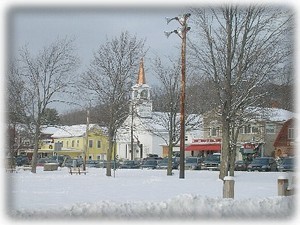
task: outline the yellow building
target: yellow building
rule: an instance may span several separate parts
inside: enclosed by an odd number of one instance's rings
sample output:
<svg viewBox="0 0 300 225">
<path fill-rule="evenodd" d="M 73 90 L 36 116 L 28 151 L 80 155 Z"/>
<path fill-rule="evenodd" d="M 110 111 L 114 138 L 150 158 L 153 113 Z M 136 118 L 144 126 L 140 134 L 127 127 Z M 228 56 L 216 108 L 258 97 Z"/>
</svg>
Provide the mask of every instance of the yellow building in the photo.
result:
<svg viewBox="0 0 300 225">
<path fill-rule="evenodd" d="M 41 144 L 41 149 L 40 147 L 39 153 L 46 155 L 68 155 L 72 158 L 83 158 L 86 150 L 86 158 L 94 160 L 106 160 L 106 155 L 108 148 L 108 139 L 107 135 L 106 128 L 94 124 L 90 124 L 88 134 L 88 140 L 86 140 L 86 125 L 81 125 L 63 126 L 56 128 L 50 139 L 44 139 Z M 86 147 L 86 142 L 88 146 Z"/>
</svg>

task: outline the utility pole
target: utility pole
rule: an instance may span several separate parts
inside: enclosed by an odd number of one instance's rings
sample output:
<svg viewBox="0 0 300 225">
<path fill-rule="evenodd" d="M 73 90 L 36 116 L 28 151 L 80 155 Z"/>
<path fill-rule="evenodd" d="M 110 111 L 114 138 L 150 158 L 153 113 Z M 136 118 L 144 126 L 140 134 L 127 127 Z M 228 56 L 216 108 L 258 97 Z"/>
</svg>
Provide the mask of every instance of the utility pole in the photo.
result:
<svg viewBox="0 0 300 225">
<path fill-rule="evenodd" d="M 114 170 L 113 168 L 114 174 L 114 178 L 115 178 L 116 164 L 116 134 L 114 134 L 113 141 L 113 149 L 114 163 Z"/>
<path fill-rule="evenodd" d="M 89 110 L 87 110 L 87 117 L 86 130 L 86 134 L 85 141 L 86 141 L 85 145 L 84 154 L 83 167 L 83 171 L 86 171 L 86 161 L 88 149 L 88 145 L 89 143 L 88 139 L 89 123 Z"/>
<path fill-rule="evenodd" d="M 176 20 L 180 23 L 181 27 L 176 30 L 171 31 L 169 32 L 165 32 L 165 34 L 168 38 L 172 33 L 176 33 L 182 40 L 181 53 L 181 86 L 180 105 L 180 169 L 179 178 L 184 180 L 185 176 L 184 172 L 185 168 L 184 160 L 185 158 L 185 86 L 186 86 L 185 82 L 186 62 L 186 36 L 187 32 L 191 29 L 187 25 L 187 19 L 192 15 L 189 13 L 180 16 L 172 18 L 166 18 L 167 22 L 167 24 L 171 21 L 175 19 Z"/>
<path fill-rule="evenodd" d="M 134 139 L 133 136 L 133 128 L 134 116 L 133 118 L 134 114 L 134 106 L 132 101 L 131 110 L 131 159 L 132 161 L 134 157 L 133 156 L 134 153 L 133 152 Z"/>
</svg>

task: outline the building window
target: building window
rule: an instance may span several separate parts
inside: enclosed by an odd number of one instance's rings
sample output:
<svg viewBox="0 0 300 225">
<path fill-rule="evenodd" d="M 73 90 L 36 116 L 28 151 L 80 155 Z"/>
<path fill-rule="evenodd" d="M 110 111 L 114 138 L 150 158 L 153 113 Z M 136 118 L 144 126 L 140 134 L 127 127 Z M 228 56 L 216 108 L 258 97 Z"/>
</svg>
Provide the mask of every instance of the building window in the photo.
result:
<svg viewBox="0 0 300 225">
<path fill-rule="evenodd" d="M 219 127 L 215 128 L 214 127 L 210 129 L 210 136 L 215 137 L 220 135 L 220 128 Z"/>
<path fill-rule="evenodd" d="M 79 140 L 77 140 L 77 147 L 79 147 Z"/>
<path fill-rule="evenodd" d="M 295 132 L 294 128 L 289 128 L 288 131 L 288 139 L 295 139 Z"/>
<path fill-rule="evenodd" d="M 256 126 L 252 126 L 252 133 L 255 134 L 259 133 L 259 128 Z"/>
<path fill-rule="evenodd" d="M 89 148 L 92 148 L 93 146 L 93 140 L 89 140 Z"/>
<path fill-rule="evenodd" d="M 216 128 L 211 128 L 210 131 L 210 136 L 216 136 Z"/>
<path fill-rule="evenodd" d="M 101 141 L 99 139 L 97 142 L 97 148 L 101 148 Z"/>
<path fill-rule="evenodd" d="M 251 125 L 245 125 L 244 128 L 244 134 L 248 134 L 251 133 Z"/>
<path fill-rule="evenodd" d="M 240 135 L 241 134 L 244 134 L 244 130 L 242 126 L 239 130 Z"/>
<path fill-rule="evenodd" d="M 141 98 L 143 99 L 147 99 L 148 95 L 147 90 L 143 90 L 141 93 Z"/>
<path fill-rule="evenodd" d="M 239 131 L 240 134 L 255 134 L 259 133 L 259 127 L 256 125 L 252 125 L 248 124 L 250 125 L 246 125 L 240 128 Z"/>
<path fill-rule="evenodd" d="M 75 145 L 75 140 L 72 140 L 72 145 L 71 143 L 72 149 Z"/>
<path fill-rule="evenodd" d="M 269 134 L 275 134 L 275 125 L 273 124 L 266 124 L 266 133 Z"/>
</svg>

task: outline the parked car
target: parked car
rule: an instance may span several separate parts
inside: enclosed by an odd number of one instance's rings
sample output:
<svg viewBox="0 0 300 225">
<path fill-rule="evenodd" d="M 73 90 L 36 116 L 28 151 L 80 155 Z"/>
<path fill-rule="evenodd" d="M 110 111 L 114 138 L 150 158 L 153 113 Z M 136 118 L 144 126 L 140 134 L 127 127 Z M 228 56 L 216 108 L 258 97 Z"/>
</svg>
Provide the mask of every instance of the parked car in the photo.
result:
<svg viewBox="0 0 300 225">
<path fill-rule="evenodd" d="M 55 161 L 59 164 L 60 167 L 65 165 L 62 165 L 65 163 L 67 159 L 71 159 L 71 157 L 67 155 L 55 155 L 57 156 L 52 156 L 51 159 Z"/>
<path fill-rule="evenodd" d="M 30 163 L 30 161 L 28 157 L 23 155 L 20 155 L 16 157 L 15 160 L 17 166 L 29 165 Z"/>
<path fill-rule="evenodd" d="M 295 161 L 295 159 L 291 157 L 287 157 L 282 159 L 280 164 L 277 167 L 278 171 L 283 172 L 290 171 L 294 171 Z"/>
<path fill-rule="evenodd" d="M 148 160 L 152 161 L 153 160 L 160 161 L 164 158 L 158 156 L 157 154 L 147 154 L 147 157 L 142 160 L 144 161 L 148 161 Z"/>
<path fill-rule="evenodd" d="M 141 167 L 139 166 L 141 166 L 139 162 L 134 160 L 126 160 L 128 161 L 124 161 L 119 167 L 121 169 L 136 169 Z"/>
<path fill-rule="evenodd" d="M 107 168 L 108 162 L 105 160 L 100 160 L 96 166 L 98 168 Z M 120 164 L 119 161 L 115 161 L 113 160 L 110 162 L 111 166 L 112 169 L 117 168 L 119 168 Z"/>
<path fill-rule="evenodd" d="M 157 164 L 158 164 L 156 160 L 148 160 L 144 162 L 141 166 L 142 170 L 143 168 L 152 169 L 156 169 L 157 168 Z"/>
<path fill-rule="evenodd" d="M 215 153 L 211 155 L 208 155 L 201 164 L 201 169 L 206 170 L 220 170 L 221 156 L 221 154 L 219 153 Z"/>
<path fill-rule="evenodd" d="M 168 158 L 164 158 L 158 163 L 157 168 L 158 169 L 167 169 L 168 167 Z M 179 163 L 177 159 L 176 158 L 172 158 L 172 169 L 178 169 Z"/>
<path fill-rule="evenodd" d="M 95 168 L 97 168 L 97 166 L 99 163 L 99 161 L 97 160 L 93 160 L 90 159 L 86 160 L 86 167 Z"/>
<path fill-rule="evenodd" d="M 202 158 L 196 157 L 187 157 L 185 161 L 185 169 L 192 170 L 200 170 L 201 168 Z"/>
<path fill-rule="evenodd" d="M 70 168 L 75 166 L 76 167 L 80 167 L 82 164 L 82 160 L 80 159 L 76 159 L 68 158 L 65 162 L 64 166 Z"/>
<path fill-rule="evenodd" d="M 83 165 L 83 158 L 79 158 L 75 161 L 77 161 L 77 165 L 78 167 Z"/>
<path fill-rule="evenodd" d="M 247 170 L 250 171 L 277 171 L 277 164 L 274 158 L 272 157 L 260 157 L 253 159 L 253 160 L 248 166 Z"/>
<path fill-rule="evenodd" d="M 243 160 L 239 160 L 235 162 L 235 171 L 247 171 L 248 163 Z"/>
<path fill-rule="evenodd" d="M 57 163 L 57 161 L 51 158 L 46 158 L 48 157 L 44 158 L 39 158 L 37 161 L 37 166 L 44 166 L 45 163 Z"/>
<path fill-rule="evenodd" d="M 98 167 L 101 168 L 106 168 L 107 166 L 107 161 L 105 160 L 100 160 L 98 164 Z"/>
</svg>

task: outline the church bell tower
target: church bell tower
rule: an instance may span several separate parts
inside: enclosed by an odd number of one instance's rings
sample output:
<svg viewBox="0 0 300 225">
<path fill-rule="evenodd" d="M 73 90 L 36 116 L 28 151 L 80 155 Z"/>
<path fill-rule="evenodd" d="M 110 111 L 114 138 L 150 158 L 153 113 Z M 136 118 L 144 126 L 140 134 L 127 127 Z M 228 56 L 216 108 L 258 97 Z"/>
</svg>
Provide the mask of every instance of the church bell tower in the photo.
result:
<svg viewBox="0 0 300 225">
<path fill-rule="evenodd" d="M 149 85 L 146 84 L 144 66 L 143 58 L 142 58 L 140 63 L 138 75 L 136 84 L 132 87 L 131 105 L 131 109 L 130 110 L 135 112 L 137 116 L 144 118 L 151 117 L 152 115 L 152 102 L 150 94 L 150 89 Z"/>
</svg>

